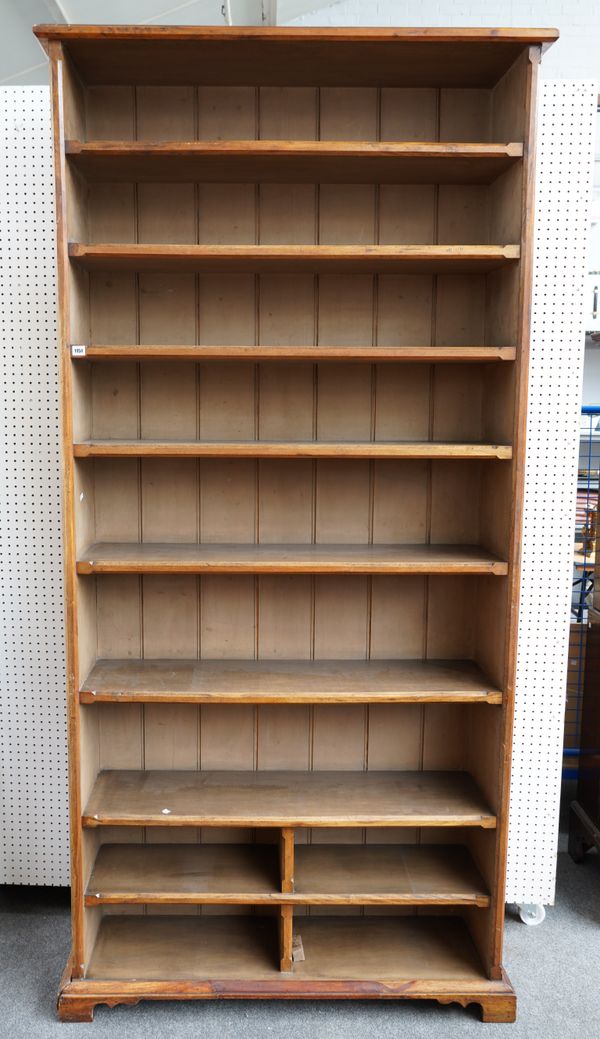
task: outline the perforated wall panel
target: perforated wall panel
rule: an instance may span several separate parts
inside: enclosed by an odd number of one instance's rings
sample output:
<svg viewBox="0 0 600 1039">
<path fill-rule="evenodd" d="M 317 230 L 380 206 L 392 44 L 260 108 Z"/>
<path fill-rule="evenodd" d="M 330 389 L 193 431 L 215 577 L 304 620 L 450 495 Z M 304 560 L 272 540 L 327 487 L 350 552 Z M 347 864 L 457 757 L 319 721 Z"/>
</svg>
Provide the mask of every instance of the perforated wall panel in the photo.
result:
<svg viewBox="0 0 600 1039">
<path fill-rule="evenodd" d="M 0 88 L 1 155 L 0 186 L 0 436 L 1 440 L 0 547 L 1 572 L 0 591 L 0 882 L 26 884 L 68 884 L 67 765 L 60 500 L 60 468 L 55 278 L 52 145 L 49 94 L 47 87 Z"/>
<path fill-rule="evenodd" d="M 506 898 L 508 902 L 550 904 L 554 899 L 572 568 L 573 538 L 584 345 L 584 294 L 593 163 L 593 140 L 597 85 L 594 81 L 556 80 L 541 83 L 538 131 L 534 274 L 520 614 Z"/>
<path fill-rule="evenodd" d="M 3 493 L 0 497 L 0 548 L 2 567 L 0 649 L 1 704 L 0 709 L 0 883 L 68 884 L 67 783 L 64 652 L 60 542 L 58 384 L 50 111 L 47 87 L 0 88 L 2 146 L 0 245 L 2 367 L 0 387 Z M 540 108 L 535 271 L 521 611 L 507 893 L 507 901 L 548 903 L 553 901 L 571 572 L 572 533 L 583 347 L 583 287 L 596 85 L 592 82 L 543 82 Z"/>
</svg>

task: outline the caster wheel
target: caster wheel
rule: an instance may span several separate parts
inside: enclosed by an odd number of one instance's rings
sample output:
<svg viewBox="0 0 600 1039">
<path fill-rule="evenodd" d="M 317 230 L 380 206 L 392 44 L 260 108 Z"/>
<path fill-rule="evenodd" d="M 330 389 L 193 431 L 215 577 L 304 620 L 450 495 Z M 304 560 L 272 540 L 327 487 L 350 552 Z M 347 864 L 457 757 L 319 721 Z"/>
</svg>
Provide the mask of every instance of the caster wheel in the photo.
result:
<svg viewBox="0 0 600 1039">
<path fill-rule="evenodd" d="M 544 921 L 546 914 L 544 906 L 539 904 L 522 904 L 518 906 L 520 919 L 521 919 L 523 923 L 529 926 L 536 926 Z"/>
</svg>

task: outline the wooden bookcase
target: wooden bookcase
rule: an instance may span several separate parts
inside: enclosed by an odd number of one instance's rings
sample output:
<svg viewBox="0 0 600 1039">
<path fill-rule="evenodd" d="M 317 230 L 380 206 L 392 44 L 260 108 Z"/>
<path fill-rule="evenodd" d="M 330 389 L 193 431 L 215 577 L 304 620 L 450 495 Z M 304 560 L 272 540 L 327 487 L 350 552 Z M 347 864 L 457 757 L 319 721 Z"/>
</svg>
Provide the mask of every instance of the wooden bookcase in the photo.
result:
<svg viewBox="0 0 600 1039">
<path fill-rule="evenodd" d="M 484 1020 L 514 1020 L 515 995 L 502 967 L 504 879 L 515 657 L 531 255 L 533 140 L 536 76 L 541 50 L 558 35 L 552 30 L 323 30 L 43 26 L 35 29 L 51 57 L 55 130 L 63 411 L 73 913 L 73 947 L 58 1001 L 62 1019 L 91 1020 L 95 1004 L 166 998 L 274 997 L 431 999 L 481 1004 Z"/>
</svg>

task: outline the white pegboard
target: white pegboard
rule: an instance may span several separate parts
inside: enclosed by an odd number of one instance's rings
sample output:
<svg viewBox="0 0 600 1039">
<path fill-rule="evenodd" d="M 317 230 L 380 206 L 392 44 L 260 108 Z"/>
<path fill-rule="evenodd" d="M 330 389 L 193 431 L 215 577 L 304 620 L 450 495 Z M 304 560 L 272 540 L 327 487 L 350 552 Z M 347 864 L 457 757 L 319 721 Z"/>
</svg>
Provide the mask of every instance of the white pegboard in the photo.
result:
<svg viewBox="0 0 600 1039">
<path fill-rule="evenodd" d="M 598 87 L 594 81 L 542 81 L 539 101 L 534 270 L 520 610 L 506 898 L 508 902 L 550 904 L 554 901 L 572 570 L 573 539 L 585 330 L 584 301 L 593 165 L 593 141 Z"/>
<path fill-rule="evenodd" d="M 0 88 L 1 159 L 0 182 L 0 427 L 2 490 L 0 496 L 0 883 L 67 885 L 68 881 L 67 762 L 60 498 L 60 467 L 52 142 L 49 94 L 47 87 Z"/>
<path fill-rule="evenodd" d="M 1 414 L 3 453 L 0 546 L 2 569 L 0 652 L 0 754 L 1 808 L 0 883 L 68 884 L 67 778 L 59 486 L 60 482 L 52 166 L 49 95 L 46 87 L 0 88 L 3 154 L 0 217 L 0 287 L 2 294 L 2 349 Z M 534 296 L 523 551 L 522 606 L 520 616 L 514 752 L 509 841 L 507 901 L 549 903 L 553 900 L 558 819 L 575 487 L 583 345 L 583 288 L 596 88 L 594 82 L 544 81 L 540 103 Z"/>
</svg>

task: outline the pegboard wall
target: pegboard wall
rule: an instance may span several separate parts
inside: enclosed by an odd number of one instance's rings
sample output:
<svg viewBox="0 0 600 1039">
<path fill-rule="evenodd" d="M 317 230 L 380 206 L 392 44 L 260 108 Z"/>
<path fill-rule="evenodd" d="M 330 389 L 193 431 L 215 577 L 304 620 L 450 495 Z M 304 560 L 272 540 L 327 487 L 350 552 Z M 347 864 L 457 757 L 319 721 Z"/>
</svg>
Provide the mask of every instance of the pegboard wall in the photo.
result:
<svg viewBox="0 0 600 1039">
<path fill-rule="evenodd" d="M 68 884 L 67 764 L 60 510 L 60 478 L 50 99 L 46 87 L 0 88 L 0 111 L 3 130 L 0 283 L 3 298 L 1 403 L 3 458 L 0 548 L 2 571 L 0 650 L 0 772 L 2 802 L 0 812 L 0 883 Z M 553 901 L 560 779 L 583 344 L 583 289 L 596 91 L 594 82 L 546 81 L 541 87 L 533 318 L 522 581 L 507 893 L 507 901 L 548 903 Z"/>
<path fill-rule="evenodd" d="M 554 898 L 573 556 L 573 546 L 585 329 L 584 324 L 584 298 L 593 168 L 593 142 L 598 87 L 594 81 L 557 80 L 541 82 L 538 125 L 534 271 L 522 555 L 522 567 L 506 899 L 512 903 L 553 904 Z"/>
<path fill-rule="evenodd" d="M 1 468 L 0 524 L 0 882 L 26 884 L 68 884 L 68 858 L 66 718 L 60 498 L 60 467 L 52 142 L 49 96 L 47 87 L 16 87 L 0 89 L 1 158 L 0 183 L 0 337 L 1 341 L 0 408 Z"/>
</svg>

